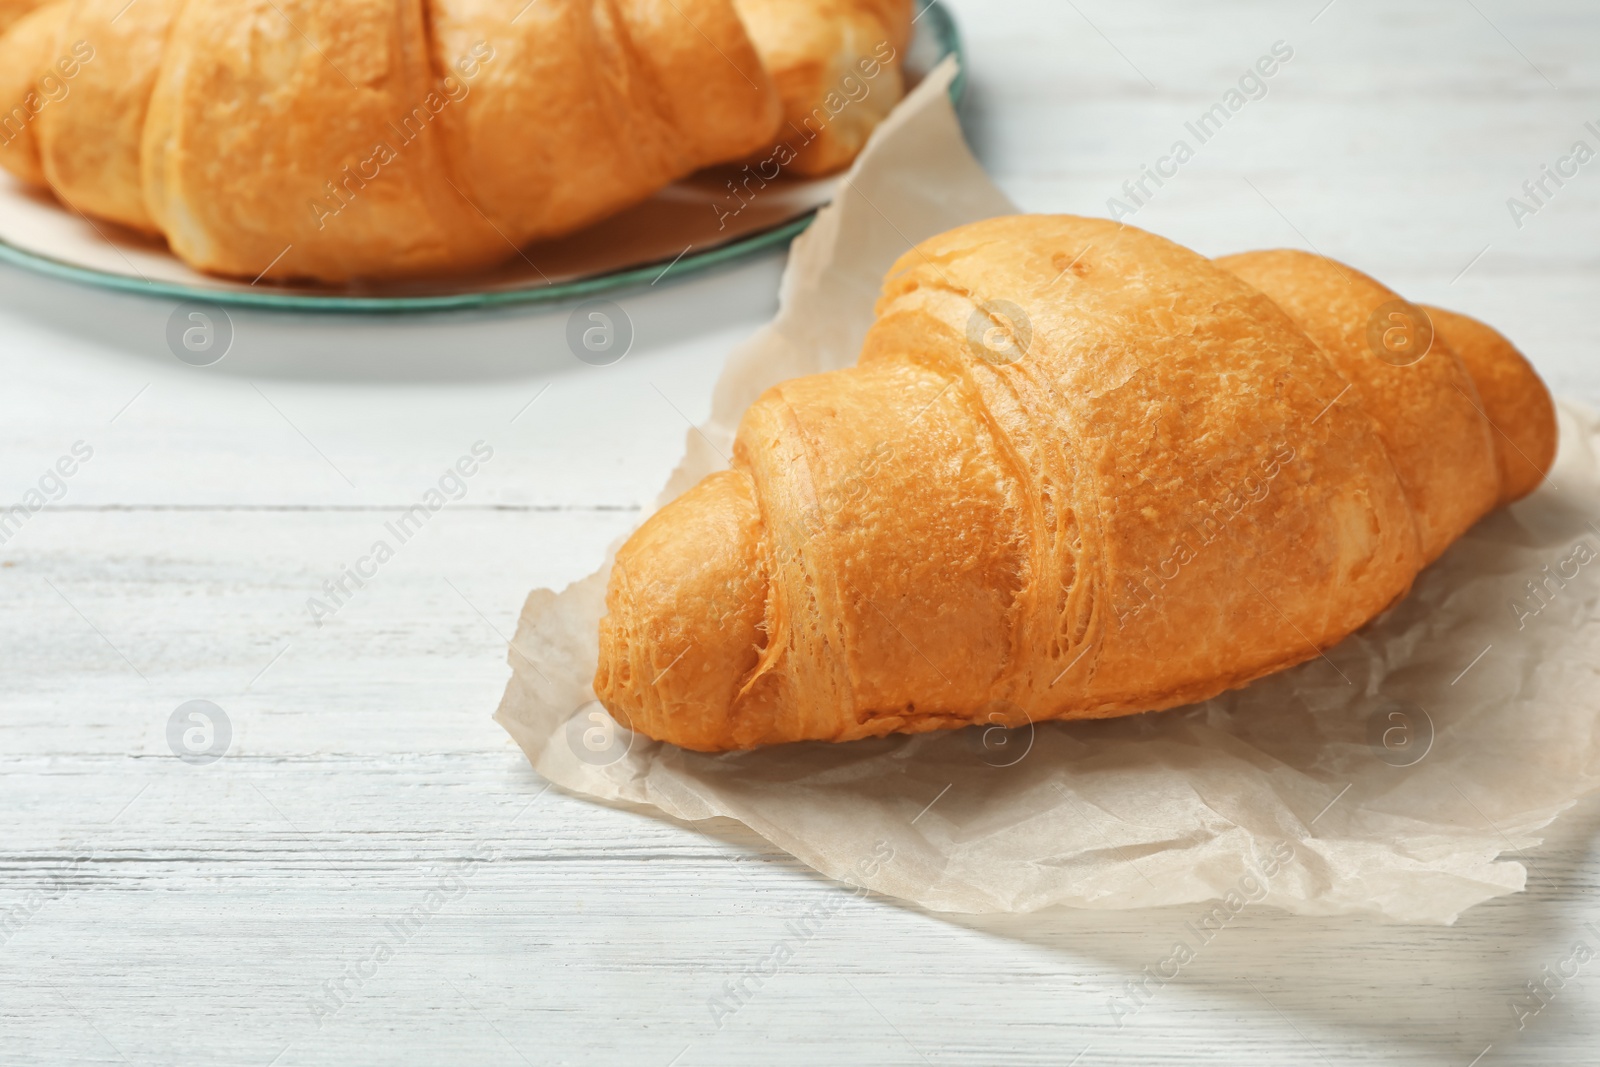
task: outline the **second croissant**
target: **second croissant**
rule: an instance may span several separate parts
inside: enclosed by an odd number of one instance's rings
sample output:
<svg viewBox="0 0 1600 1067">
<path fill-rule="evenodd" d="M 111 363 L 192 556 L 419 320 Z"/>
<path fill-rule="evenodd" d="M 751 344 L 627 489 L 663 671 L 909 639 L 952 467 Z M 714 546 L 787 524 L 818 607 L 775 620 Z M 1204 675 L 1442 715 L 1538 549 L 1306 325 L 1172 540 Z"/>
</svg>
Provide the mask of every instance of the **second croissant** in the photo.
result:
<svg viewBox="0 0 1600 1067">
<path fill-rule="evenodd" d="M 505 261 L 530 242 L 568 234 L 648 198 L 672 182 L 713 164 L 774 161 L 785 173 L 814 176 L 846 166 L 903 92 L 901 62 L 910 34 L 910 0 L 139 0 L 8 0 L 0 6 L 0 165 L 83 215 L 165 238 L 173 253 L 196 269 L 251 280 L 309 280 L 332 283 L 471 272 Z"/>
<path fill-rule="evenodd" d="M 1407 593 L 1418 572 L 1486 513 L 1535 489 L 1553 461 L 1557 430 L 1550 396 L 1523 356 L 1494 329 L 1459 314 L 1415 307 L 1360 271 L 1308 252 L 1272 251 L 1209 259 L 1155 235 L 1108 221 L 1065 216 L 1015 216 L 971 224 L 920 243 L 890 269 L 857 365 L 772 387 L 743 416 L 729 470 L 711 475 L 649 519 L 619 551 L 609 584 L 594 691 L 618 721 L 651 737 L 709 752 L 804 740 L 836 741 L 964 727 L 1124 715 L 1197 701 L 1319 655 Z"/>
</svg>

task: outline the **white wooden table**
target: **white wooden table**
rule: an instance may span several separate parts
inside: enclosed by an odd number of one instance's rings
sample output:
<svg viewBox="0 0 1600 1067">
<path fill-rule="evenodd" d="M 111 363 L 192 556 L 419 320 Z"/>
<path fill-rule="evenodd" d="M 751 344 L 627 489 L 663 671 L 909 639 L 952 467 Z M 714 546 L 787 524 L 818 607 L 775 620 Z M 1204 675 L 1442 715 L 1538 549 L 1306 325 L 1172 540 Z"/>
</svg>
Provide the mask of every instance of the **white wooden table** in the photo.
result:
<svg viewBox="0 0 1600 1067">
<path fill-rule="evenodd" d="M 1582 941 L 1600 950 L 1596 802 L 1571 811 L 1532 855 L 1529 892 L 1473 909 L 1454 928 L 1405 928 L 1249 910 L 1120 1028 L 1108 998 L 1167 952 L 1188 911 L 953 919 L 870 898 L 848 906 L 720 1030 L 707 1006 L 804 911 L 841 891 L 734 824 L 687 826 L 546 790 L 490 716 L 507 674 L 504 642 L 527 590 L 586 575 L 664 481 L 730 347 L 773 313 L 781 256 L 619 297 L 638 330 L 634 351 L 615 367 L 587 367 L 566 351 L 564 309 L 396 320 L 234 313 L 234 351 L 208 369 L 178 363 L 163 340 L 172 303 L 105 294 L 0 268 L 0 507 L 16 501 L 80 441 L 94 452 L 0 552 L 0 1064 L 513 1064 L 1593 1064 L 1600 1061 L 1600 961 L 1590 962 L 1519 1029 L 1510 1003 Z M 1365 269 L 1415 298 L 1479 313 L 1516 338 L 1559 392 L 1600 404 L 1600 161 L 1590 162 L 1517 227 L 1505 202 L 1600 123 L 1600 10 L 1585 0 L 1311 0 L 1190 4 L 1096 0 L 954 0 L 970 47 L 969 135 L 1001 185 L 1029 210 L 1098 213 L 1279 39 L 1294 55 L 1139 211 L 1133 221 L 1210 253 L 1273 245 L 1311 246 Z M 495 449 L 466 491 L 320 628 L 305 605 L 478 440 Z M 182 702 L 215 702 L 232 731 L 225 759 L 202 765 L 174 759 L 167 723 Z"/>
</svg>

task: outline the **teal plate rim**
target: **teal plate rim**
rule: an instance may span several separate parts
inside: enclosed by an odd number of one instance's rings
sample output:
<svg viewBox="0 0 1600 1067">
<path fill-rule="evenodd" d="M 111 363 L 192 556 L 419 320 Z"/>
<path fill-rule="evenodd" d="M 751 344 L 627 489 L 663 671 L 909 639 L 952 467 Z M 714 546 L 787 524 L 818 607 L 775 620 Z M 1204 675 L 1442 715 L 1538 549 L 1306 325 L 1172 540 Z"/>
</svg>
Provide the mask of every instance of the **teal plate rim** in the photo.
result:
<svg viewBox="0 0 1600 1067">
<path fill-rule="evenodd" d="M 150 281 L 83 267 L 19 248 L 0 238 L 0 260 L 51 277 L 105 289 L 214 304 L 305 312 L 405 313 L 443 311 L 558 302 L 649 284 L 670 273 L 679 279 L 786 244 L 810 225 L 816 214 L 814 210 L 795 219 L 680 260 L 661 270 L 664 260 L 558 284 L 506 290 L 389 297 L 206 289 L 173 282 Z M 917 0 L 919 22 L 926 19 L 942 59 L 954 55 L 959 69 L 948 90 L 953 104 L 960 104 L 966 85 L 965 53 L 956 20 L 941 0 Z"/>
</svg>

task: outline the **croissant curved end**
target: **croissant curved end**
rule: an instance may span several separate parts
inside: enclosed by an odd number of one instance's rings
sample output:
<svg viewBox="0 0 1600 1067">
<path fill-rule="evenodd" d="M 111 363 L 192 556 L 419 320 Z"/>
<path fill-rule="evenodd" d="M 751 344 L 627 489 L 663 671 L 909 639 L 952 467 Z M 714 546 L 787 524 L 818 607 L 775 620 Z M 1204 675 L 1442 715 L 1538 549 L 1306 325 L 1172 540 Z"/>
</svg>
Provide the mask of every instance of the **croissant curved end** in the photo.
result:
<svg viewBox="0 0 1600 1067">
<path fill-rule="evenodd" d="M 740 681 L 757 666 L 766 596 L 759 541 L 760 519 L 750 478 L 739 471 L 714 473 L 650 518 L 619 551 L 607 591 L 608 613 L 601 627 L 599 664 L 594 685 L 598 698 L 624 726 L 687 748 L 713 750 L 759 743 L 753 735 L 745 745 L 728 745 L 732 735 L 752 735 L 751 725 L 731 722 Z"/>
<path fill-rule="evenodd" d="M 1539 486 L 1553 465 L 1558 445 L 1557 419 L 1551 394 L 1528 360 L 1510 341 L 1493 328 L 1466 315 L 1426 305 L 1436 333 L 1454 351 L 1473 378 L 1485 418 L 1493 432 L 1500 484 L 1499 505 L 1523 498 Z"/>
</svg>

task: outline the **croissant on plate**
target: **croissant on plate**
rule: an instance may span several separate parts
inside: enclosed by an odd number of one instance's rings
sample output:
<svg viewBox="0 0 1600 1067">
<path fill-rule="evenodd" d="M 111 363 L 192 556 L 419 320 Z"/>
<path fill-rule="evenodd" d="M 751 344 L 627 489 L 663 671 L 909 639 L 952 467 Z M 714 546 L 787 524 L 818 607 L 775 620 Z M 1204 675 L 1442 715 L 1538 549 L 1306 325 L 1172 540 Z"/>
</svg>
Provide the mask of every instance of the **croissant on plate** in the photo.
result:
<svg viewBox="0 0 1600 1067">
<path fill-rule="evenodd" d="M 594 692 L 618 721 L 651 737 L 708 752 L 803 740 L 837 741 L 959 727 L 1116 716 L 1196 702 L 1318 655 L 1406 594 L 1418 572 L 1487 511 L 1532 491 L 1553 462 L 1557 434 L 1550 395 L 1520 352 L 1487 325 L 1442 310 L 1423 312 L 1359 271 L 1304 251 L 1255 252 L 1212 260 L 1139 229 L 1072 216 L 1015 216 L 971 224 L 922 242 L 890 270 L 857 366 L 785 382 L 767 391 L 742 418 L 729 470 L 711 475 L 649 519 L 621 548 L 610 577 Z"/>
<path fill-rule="evenodd" d="M 530 242 L 574 231 L 645 199 L 693 171 L 718 163 L 766 162 L 771 173 L 817 174 L 846 165 L 903 90 L 899 65 L 909 36 L 910 0 L 137 0 L 0 0 L 0 165 L 85 215 L 165 238 L 175 255 L 198 269 L 246 279 L 310 279 L 329 283 L 471 271 L 499 264 Z"/>
</svg>

